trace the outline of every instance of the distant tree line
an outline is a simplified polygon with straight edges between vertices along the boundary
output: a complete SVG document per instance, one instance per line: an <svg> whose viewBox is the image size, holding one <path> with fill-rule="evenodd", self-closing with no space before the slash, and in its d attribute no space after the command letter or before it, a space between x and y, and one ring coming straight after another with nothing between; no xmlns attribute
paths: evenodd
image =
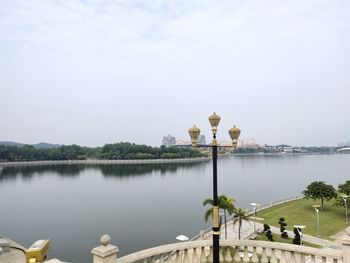
<svg viewBox="0 0 350 263"><path fill-rule="evenodd" d="M31 145L25 145L21 147L4 145L0 145L0 161L22 161L45 160L75 160L98 159L106 159L111 160L124 159L164 159L187 158L201 157L204 155L197 150L190 148L162 147L154 147L126 142L120 142L122 143L107 144L102 147L98 147L94 148L90 147L83 147L76 145L61 146L47 149L38 149Z"/></svg>

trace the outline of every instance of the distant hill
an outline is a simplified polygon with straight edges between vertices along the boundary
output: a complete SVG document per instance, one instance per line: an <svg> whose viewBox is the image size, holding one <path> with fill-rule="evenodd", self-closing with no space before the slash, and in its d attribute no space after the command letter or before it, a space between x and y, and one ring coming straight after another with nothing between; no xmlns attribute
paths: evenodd
<svg viewBox="0 0 350 263"><path fill-rule="evenodd" d="M62 146L58 144L52 144L43 142L39 142L41 143L33 144L32 146L37 149L43 149L56 148ZM22 147L26 144L14 142L8 141L0 141L0 145L13 146L20 147Z"/></svg>
<svg viewBox="0 0 350 263"><path fill-rule="evenodd" d="M39 143L33 145L33 146L38 149L43 149L56 148L62 146L58 144L53 144L42 142Z"/></svg>
<svg viewBox="0 0 350 263"><path fill-rule="evenodd" d="M21 147L25 144L13 142L9 141L0 141L0 145L10 146L14 146Z"/></svg>

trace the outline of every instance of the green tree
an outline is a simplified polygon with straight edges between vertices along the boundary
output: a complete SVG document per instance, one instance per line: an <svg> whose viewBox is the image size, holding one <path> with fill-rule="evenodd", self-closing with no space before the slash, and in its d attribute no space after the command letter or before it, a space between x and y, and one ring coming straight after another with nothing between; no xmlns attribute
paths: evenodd
<svg viewBox="0 0 350 263"><path fill-rule="evenodd" d="M224 195L222 195L219 197L220 207L224 211L225 229L225 239L227 239L227 212L230 216L233 213L235 208L234 205L235 200L233 198L229 198Z"/></svg>
<svg viewBox="0 0 350 263"><path fill-rule="evenodd" d="M16 146L4 145L0 145L0 161L19 161L42 160L81 160L89 158L98 159L153 159L162 158L166 159L171 158L184 158L201 157L205 155L195 149L189 148L163 147L153 147L145 145L139 145L127 142L119 142L121 143L107 144L102 147L92 148L75 145L64 145L52 148L42 148L38 149L31 145Z"/></svg>
<svg viewBox="0 0 350 263"><path fill-rule="evenodd" d="M348 180L343 184L339 184L338 189L339 192L342 193L347 194L345 195L350 195L350 180Z"/></svg>
<svg viewBox="0 0 350 263"><path fill-rule="evenodd" d="M332 204L335 206L340 207L344 207L345 205L344 199L342 193L339 193L335 199L334 203ZM347 202L347 207L350 208L350 198L348 195Z"/></svg>
<svg viewBox="0 0 350 263"><path fill-rule="evenodd" d="M344 207L345 205L345 204L344 200L343 195L348 195L347 202L347 206L349 209L350 205L350 196L349 198L350 192L350 180L347 180L345 183L341 184L338 185L338 194L336 198L335 199L334 205L340 207Z"/></svg>
<svg viewBox="0 0 350 263"><path fill-rule="evenodd" d="M225 238L227 238L227 221L226 217L227 213L231 216L235 209L234 205L235 199L227 197L228 196L222 195L218 197L218 205L219 209L223 210L225 219ZM212 207L205 212L205 221L207 222L210 216L211 218L212 216ZM203 205L204 206L209 205L213 206L213 200L209 198L208 198L204 200Z"/></svg>
<svg viewBox="0 0 350 263"><path fill-rule="evenodd" d="M320 181L315 181L311 183L307 186L307 188L302 193L304 194L306 199L310 198L315 200L319 199L321 200L321 204L322 210L324 207L323 203L325 199L326 200L329 201L337 196L335 189L332 185L329 185L324 182Z"/></svg>
<svg viewBox="0 0 350 263"><path fill-rule="evenodd" d="M250 216L244 209L240 208L236 208L234 212L233 213L233 218L232 216L233 224L233 228L236 222L238 222L238 228L239 240L241 237L241 232L242 224L243 220L248 221L249 221Z"/></svg>

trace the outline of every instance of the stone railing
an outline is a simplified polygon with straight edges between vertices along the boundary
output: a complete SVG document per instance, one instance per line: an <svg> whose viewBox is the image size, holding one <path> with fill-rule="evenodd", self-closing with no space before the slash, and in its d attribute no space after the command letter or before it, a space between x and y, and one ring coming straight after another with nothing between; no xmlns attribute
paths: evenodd
<svg viewBox="0 0 350 263"><path fill-rule="evenodd" d="M263 241L239 240L224 240L220 241L220 262L237 262L288 263L301 263L305 262L316 263L320 262L325 263L329 262L336 263L350 263L350 228L347 229L348 234L343 238L342 250L328 249L321 249L282 243ZM117 259L118 248L110 244L110 236L104 235L101 239L101 245L93 249L94 263L132 263L136 262L149 263L209 263L213 262L212 240L193 241L160 246L140 251Z"/></svg>

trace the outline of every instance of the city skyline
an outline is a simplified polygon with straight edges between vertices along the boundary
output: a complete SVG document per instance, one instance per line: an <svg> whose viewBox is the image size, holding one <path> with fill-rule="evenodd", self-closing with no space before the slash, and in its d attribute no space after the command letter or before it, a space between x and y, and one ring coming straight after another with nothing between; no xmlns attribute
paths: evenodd
<svg viewBox="0 0 350 263"><path fill-rule="evenodd" d="M350 142L339 142L333 145L291 145L287 143L281 142L274 145L262 142L256 142L255 138L245 138L238 140L238 146L244 148L268 147L272 146L274 147L278 146L299 147L327 147L344 148L350 146ZM35 148L49 148L58 147L64 145L68 144L57 144L50 142L42 142L44 141L34 143L30 143L15 141L0 141L0 145L17 146L21 147L24 145L31 145ZM163 137L163 138L158 145L150 145L157 147L164 145L164 146L185 145L191 145L190 139L185 139L181 138L177 139L174 137L168 134L169 135ZM218 145L231 145L232 142L228 140L217 140ZM211 138L208 143L206 140L205 135L200 135L201 139L199 140L199 144L210 144ZM102 145L91 146L93 147L101 147L107 144L123 143L127 141L113 141L115 142L106 143ZM164 141L167 136L173 137L175 141L170 143ZM85 145L78 145L84 147L92 147ZM148 145L145 143L138 143L141 145ZM136 143L131 141L130 141L127 143ZM71 145L77 145L76 143Z"/></svg>
<svg viewBox="0 0 350 263"><path fill-rule="evenodd" d="M158 146L163 134L171 134L177 138L188 138L187 130L195 123L209 141L210 135L208 116L215 111L222 117L218 132L219 140L229 140L227 130L236 124L242 131L241 139L254 137L256 141L274 145L282 143L307 146L320 145L336 146L338 142L349 142L350 122L345 119L350 109L350 77L348 73L350 68L350 4L346 1L293 1L277 2L270 0L262 2L257 0L237 2L193 1L79 1L53 1L23 1L5 2L0 5L0 117L1 121L0 141L13 141L31 144L42 142L96 146L122 141Z"/></svg>

